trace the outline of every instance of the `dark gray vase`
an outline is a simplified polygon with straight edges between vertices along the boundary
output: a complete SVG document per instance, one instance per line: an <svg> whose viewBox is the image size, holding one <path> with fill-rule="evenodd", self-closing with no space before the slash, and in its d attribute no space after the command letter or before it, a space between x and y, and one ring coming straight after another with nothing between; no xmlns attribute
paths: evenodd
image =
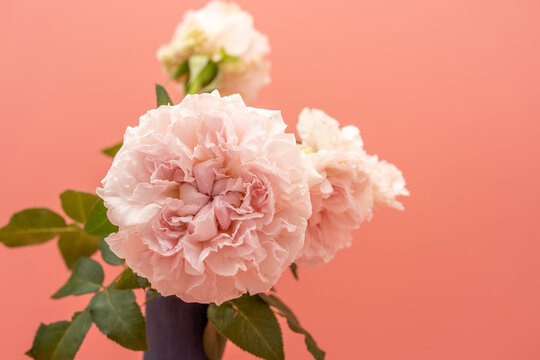
<svg viewBox="0 0 540 360"><path fill-rule="evenodd" d="M190 303L186 303L175 296L164 297L158 296L146 304L146 321L149 350L144 353L144 360L207 360L203 345L203 335L207 322L207 304Z"/></svg>

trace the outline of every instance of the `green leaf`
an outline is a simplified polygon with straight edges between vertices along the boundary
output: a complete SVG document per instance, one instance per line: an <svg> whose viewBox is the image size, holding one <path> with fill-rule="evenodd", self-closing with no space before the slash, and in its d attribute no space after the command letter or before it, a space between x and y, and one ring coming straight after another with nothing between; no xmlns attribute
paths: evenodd
<svg viewBox="0 0 540 360"><path fill-rule="evenodd" d="M201 72L198 77L194 80L191 86L193 87L193 91L197 92L198 89L200 89L204 92L209 92L213 90L217 87L217 82L213 81L218 79L218 71L219 71L217 63L213 62L214 61L209 61L205 68ZM211 86L206 86L211 84Z"/></svg>
<svg viewBox="0 0 540 360"><path fill-rule="evenodd" d="M134 289L141 288L141 285L137 276L130 268L126 268L121 274L120 277L116 283L113 287L113 289L121 290Z"/></svg>
<svg viewBox="0 0 540 360"><path fill-rule="evenodd" d="M71 321L62 321L53 323L49 325L41 324L37 332L32 349L27 352L27 354L37 360L70 360L74 358L92 323L92 319L88 310L84 310L75 314Z"/></svg>
<svg viewBox="0 0 540 360"><path fill-rule="evenodd" d="M123 290L105 289L94 296L90 303L90 311L94 322L102 333L103 333L110 339L131 350L147 350L148 346L146 336L146 327L144 318L138 305L135 300L135 296L131 290Z"/></svg>
<svg viewBox="0 0 540 360"><path fill-rule="evenodd" d="M124 259L122 259L117 256L111 251L109 246L106 241L102 238L99 242L99 246L102 256L103 260L107 263L111 265L121 265L124 263Z"/></svg>
<svg viewBox="0 0 540 360"><path fill-rule="evenodd" d="M39 341L43 336L48 326L42 323L41 323L34 337L33 343L31 349L24 354L30 357L35 358L37 351Z"/></svg>
<svg viewBox="0 0 540 360"><path fill-rule="evenodd" d="M201 55L193 55L188 59L189 73L189 77L186 83L185 92L187 94L195 94L205 86L211 83L218 75L218 65L207 56ZM208 92L214 89L206 89Z"/></svg>
<svg viewBox="0 0 540 360"><path fill-rule="evenodd" d="M294 314L280 299L273 295L259 294L259 297L265 301L269 305L273 307L278 310L279 314L286 318L289 328L296 333L301 334L305 336L305 341L308 351L313 355L314 359L319 360L323 360L325 357L325 352L319 348L312 336L300 325L300 323Z"/></svg>
<svg viewBox="0 0 540 360"><path fill-rule="evenodd" d="M281 331L279 324L274 314L269 307L267 303L257 296L250 296L246 294L240 298L226 302L220 306L214 304L210 304L208 310L208 319L213 323L220 333L244 350L264 359L271 360L280 360L284 359L283 345Z"/></svg>
<svg viewBox="0 0 540 360"><path fill-rule="evenodd" d="M173 79L177 79L189 72L188 60L187 62L187 60L183 62L179 65L179 66L175 73L170 77Z"/></svg>
<svg viewBox="0 0 540 360"><path fill-rule="evenodd" d="M202 88L198 91L201 93L207 93L211 92L219 87L220 77L219 70L218 72L215 76L211 82L201 87Z"/></svg>
<svg viewBox="0 0 540 360"><path fill-rule="evenodd" d="M89 214L84 229L88 234L98 236L107 236L110 234L118 231L118 227L110 223L110 222L107 216L107 210L102 199L98 199Z"/></svg>
<svg viewBox="0 0 540 360"><path fill-rule="evenodd" d="M100 264L93 260L88 258L81 258L74 267L72 274L64 286L57 291L52 297L56 299L71 295L80 295L97 291L101 288L104 278L104 273Z"/></svg>
<svg viewBox="0 0 540 360"><path fill-rule="evenodd" d="M210 321L208 321L203 334L203 344L204 350L208 360L221 360L225 349L226 342L226 338L218 332L214 324Z"/></svg>
<svg viewBox="0 0 540 360"><path fill-rule="evenodd" d="M32 208L17 213L12 216L8 224L4 227L0 229L0 242L9 247L16 247L21 246L34 245L42 243L52 239L62 232L68 232L73 230L66 226L65 220L58 214L50 210L43 208Z"/></svg>
<svg viewBox="0 0 540 360"><path fill-rule="evenodd" d="M70 225L75 231L60 234L60 237L58 242L58 246L68 268L72 268L79 259L83 257L89 257L97 251L100 239L101 238L89 235L76 225Z"/></svg>
<svg viewBox="0 0 540 360"><path fill-rule="evenodd" d="M137 278L139 282L140 287L144 289L151 287L151 285L149 281L145 278L137 275Z"/></svg>
<svg viewBox="0 0 540 360"><path fill-rule="evenodd" d="M122 142L119 143L112 146L102 150L102 152L106 155L111 156L109 157L114 157L118 152L121 148L123 144Z"/></svg>
<svg viewBox="0 0 540 360"><path fill-rule="evenodd" d="M195 80L211 60L209 56L203 55L193 55L188 59L189 77L189 83L193 83Z"/></svg>
<svg viewBox="0 0 540 360"><path fill-rule="evenodd" d="M299 279L298 274L297 268L297 264L296 263L292 263L290 266L290 269L292 273L294 278L297 280Z"/></svg>
<svg viewBox="0 0 540 360"><path fill-rule="evenodd" d="M155 87L157 104L157 107L164 105L173 105L173 103L164 87L156 83Z"/></svg>
<svg viewBox="0 0 540 360"><path fill-rule="evenodd" d="M145 304L148 303L156 298L160 295L158 291L154 289L149 289L146 294L147 295L146 298Z"/></svg>
<svg viewBox="0 0 540 360"><path fill-rule="evenodd" d="M72 219L82 224L86 223L89 214L92 209L95 205L99 198L99 197L93 194L71 190L67 190L60 195L61 200L62 208L67 215Z"/></svg>

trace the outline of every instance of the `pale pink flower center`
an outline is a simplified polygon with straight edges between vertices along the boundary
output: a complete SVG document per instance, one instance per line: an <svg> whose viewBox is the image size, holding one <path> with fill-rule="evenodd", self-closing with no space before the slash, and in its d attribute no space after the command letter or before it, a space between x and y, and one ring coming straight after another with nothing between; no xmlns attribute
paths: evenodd
<svg viewBox="0 0 540 360"><path fill-rule="evenodd" d="M154 235L146 238L150 247L155 251L164 255L169 255L176 252L183 247L184 242L196 243L212 240L220 233L228 233L234 240L235 222L250 219L261 219L273 213L273 203L269 201L271 189L263 174L258 176L247 171L235 178L225 170L222 159L210 159L196 163L188 174L172 161L158 165L151 177L151 183L159 184L168 183L166 194L166 198L159 214L153 218L151 225Z"/></svg>

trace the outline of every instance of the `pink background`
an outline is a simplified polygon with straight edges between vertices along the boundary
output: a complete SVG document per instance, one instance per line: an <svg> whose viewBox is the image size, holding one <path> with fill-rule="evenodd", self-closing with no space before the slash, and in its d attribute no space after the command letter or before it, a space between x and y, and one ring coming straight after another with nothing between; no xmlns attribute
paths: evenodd
<svg viewBox="0 0 540 360"><path fill-rule="evenodd" d="M241 1L242 6L254 15L256 27L270 37L273 83L262 91L256 106L281 110L292 131L302 106L320 107L344 123L360 126L368 151L397 164L405 174L412 196L405 200L406 212L380 209L373 220L355 233L355 244L322 269L300 269L300 283L286 273L277 287L280 296L291 306L331 359L540 359L540 220L540 168L539 164L540 106L540 4L537 0L351 1ZM67 188L94 191L111 162L98 151L120 139L126 126L136 124L139 116L154 105L153 83L165 80L154 54L159 45L168 40L186 8L202 6L201 1L7 0L0 5L1 73L0 119L1 129L0 223L5 224L13 212L35 205L60 209L57 195ZM58 301L48 298L69 276L54 243L17 250L0 247L1 294L0 299L0 359L23 359L40 321L51 322L70 318L89 298L72 298ZM142 355L124 349L104 337L93 327L77 359L140 359ZM300 336L284 330L287 359L310 359ZM253 359L229 344L225 359Z"/></svg>

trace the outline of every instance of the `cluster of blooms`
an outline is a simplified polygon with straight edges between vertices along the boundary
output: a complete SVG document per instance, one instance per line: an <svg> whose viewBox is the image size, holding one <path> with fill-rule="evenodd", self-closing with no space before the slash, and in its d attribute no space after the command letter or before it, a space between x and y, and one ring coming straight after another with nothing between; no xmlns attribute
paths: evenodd
<svg viewBox="0 0 540 360"><path fill-rule="evenodd" d="M98 192L108 208L108 218L121 229L107 238L110 248L138 274L147 278L162 295L176 295L186 301L218 304L247 292L253 294L270 290L285 269L294 262L315 267L329 261L336 251L351 244L351 231L371 217L373 206L379 204L401 208L395 196L407 194L403 177L396 167L365 153L357 127L349 126L340 130L337 122L319 110L303 110L297 127L303 143L297 145L294 135L285 133L285 125L279 112L247 107L238 94L222 98L216 90L213 94L187 95L179 105L159 107L142 116L138 126L127 130L124 142Z"/></svg>
<svg viewBox="0 0 540 360"><path fill-rule="evenodd" d="M254 294L269 291L284 271L294 262L312 267L329 262L338 250L351 244L351 232L372 216L373 207L379 206L402 207L395 197L408 194L402 174L395 166L366 153L358 129L353 126L339 127L339 123L318 109L305 109L301 112L297 128L301 141L298 145L294 135L285 133L286 126L279 112L247 107L243 101L251 101L259 87L267 81L268 63L263 59L268 50L267 38L253 29L251 17L234 5L214 1L201 10L188 12L170 44L160 49L158 55L169 73L189 56L201 53L214 56L222 49L242 60L224 70L219 89L224 94L237 92L241 94L222 97L216 90L211 94L187 95L180 104L151 110L142 117L138 126L126 130L124 142L98 192L105 202L110 221L120 229L106 239L112 251L124 259L136 273L147 278L162 295L175 295L188 302L221 303L247 292Z"/></svg>

